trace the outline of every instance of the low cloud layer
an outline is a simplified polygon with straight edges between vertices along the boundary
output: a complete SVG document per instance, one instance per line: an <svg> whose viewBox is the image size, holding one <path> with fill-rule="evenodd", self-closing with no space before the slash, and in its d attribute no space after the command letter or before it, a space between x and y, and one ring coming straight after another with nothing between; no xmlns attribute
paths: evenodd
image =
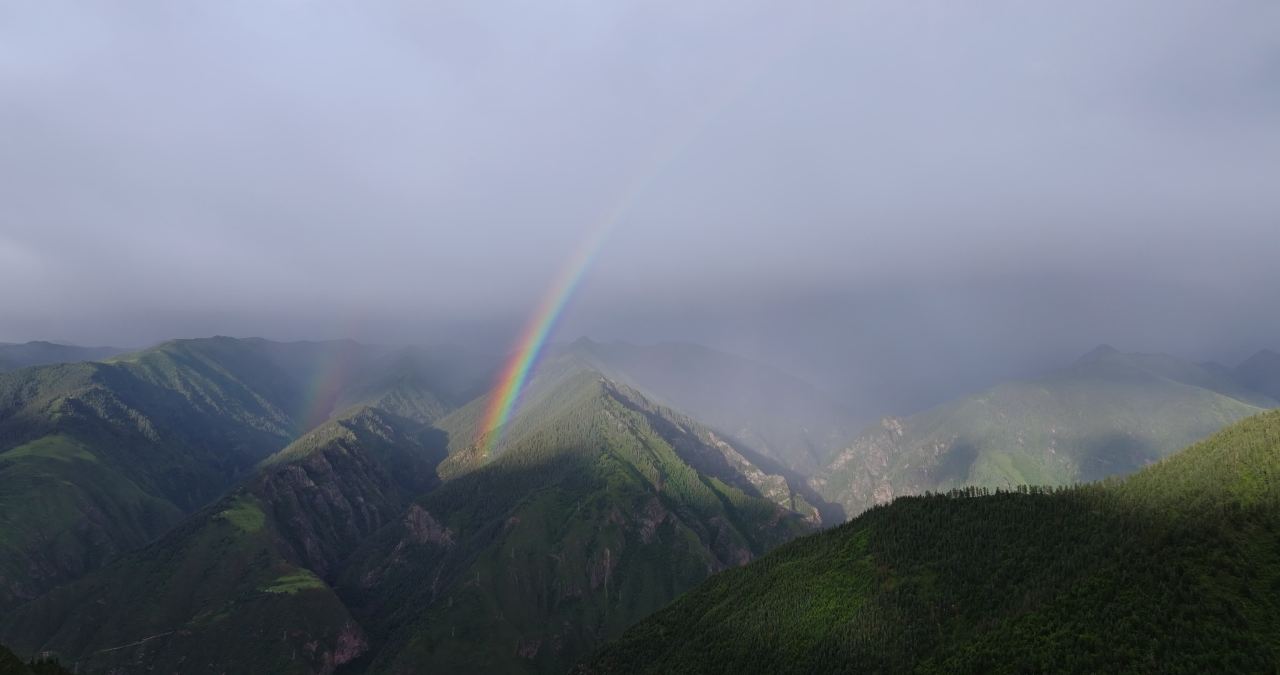
<svg viewBox="0 0 1280 675"><path fill-rule="evenodd" d="M234 1L211 3L0 2L0 289L0 340L50 339L135 345L174 335L221 333L407 341L475 338L500 350L579 241L620 204L627 206L564 322L564 331L641 339L703 339L837 380L861 377L916 382L942 388L962 375L927 377L949 363L982 364L982 372L1013 371L1097 339L1224 359L1280 338L1269 304L1280 283L1280 6L1273 2L899 3L459 3Z"/></svg>

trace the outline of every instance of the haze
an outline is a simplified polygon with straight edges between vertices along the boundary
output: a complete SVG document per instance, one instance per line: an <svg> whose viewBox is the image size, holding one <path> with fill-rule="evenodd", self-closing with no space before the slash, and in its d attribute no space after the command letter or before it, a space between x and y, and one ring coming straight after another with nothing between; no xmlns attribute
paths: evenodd
<svg viewBox="0 0 1280 675"><path fill-rule="evenodd" d="M177 336L222 334L412 342L458 340L501 352L577 245L613 210L623 213L561 323L560 338L700 341L775 363L872 407L915 406L979 383L1044 367L1097 344L1231 361L1262 347L1280 347L1280 265L1280 3L1153 0L1144 2L549 3L303 2L0 2L0 341L43 339L132 346Z"/></svg>

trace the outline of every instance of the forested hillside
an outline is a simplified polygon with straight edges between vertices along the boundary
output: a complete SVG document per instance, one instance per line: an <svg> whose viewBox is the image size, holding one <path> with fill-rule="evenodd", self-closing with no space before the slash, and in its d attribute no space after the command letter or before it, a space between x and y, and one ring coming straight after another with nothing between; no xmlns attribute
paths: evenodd
<svg viewBox="0 0 1280 675"><path fill-rule="evenodd" d="M1243 421L1127 479L1059 489L1022 488L996 494L974 488L945 495L903 498L869 511L839 528L795 541L749 566L719 574L603 649L581 673L802 673L825 672L1013 673L1037 672L1270 673L1280 666L1280 438L1280 412L1268 412Z"/></svg>

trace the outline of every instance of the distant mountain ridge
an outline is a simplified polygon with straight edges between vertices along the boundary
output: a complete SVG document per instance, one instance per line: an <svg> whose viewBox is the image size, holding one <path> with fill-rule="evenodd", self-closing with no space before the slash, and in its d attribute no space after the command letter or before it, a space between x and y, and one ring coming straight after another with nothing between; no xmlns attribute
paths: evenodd
<svg viewBox="0 0 1280 675"><path fill-rule="evenodd" d="M44 341L32 341L27 343L13 344L0 344L0 373L33 366L84 361L98 361L130 351L113 347L85 347L60 344Z"/></svg>
<svg viewBox="0 0 1280 675"><path fill-rule="evenodd" d="M1265 349L1256 353L1233 370L1234 377L1244 385L1273 399L1280 400L1280 353Z"/></svg>
<svg viewBox="0 0 1280 675"><path fill-rule="evenodd" d="M840 503L851 516L895 497L970 485L1005 488L1021 484L1063 485L1130 473L1237 420L1276 406L1276 401L1246 386L1229 370L1219 366L1196 364L1161 354L1126 354L1104 345L1085 355L1070 366L1037 379L1004 383L981 392L905 418L886 418L849 444L810 482L825 498Z"/></svg>

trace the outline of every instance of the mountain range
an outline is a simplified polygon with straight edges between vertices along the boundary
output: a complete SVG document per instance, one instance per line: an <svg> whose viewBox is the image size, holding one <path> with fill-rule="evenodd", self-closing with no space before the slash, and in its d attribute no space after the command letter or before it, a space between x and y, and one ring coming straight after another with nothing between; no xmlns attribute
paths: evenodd
<svg viewBox="0 0 1280 675"><path fill-rule="evenodd" d="M0 624L0 640L22 653L54 655L84 672L154 668L177 672L222 672L254 667L271 672L331 672L342 664L378 672L413 672L428 663L450 670L527 672L565 669L596 645L717 571L744 562L818 525L820 512L781 475L759 468L718 434L585 366L575 354L547 360L527 389L524 404L493 449L476 443L474 420L487 402L484 396L457 407L450 383L465 382L420 367L421 378L368 375L387 362L387 373L406 373L402 354L392 358L349 344L280 345L266 341L215 340L172 343L108 362L28 370L6 376L15 425L0 461L14 476L29 476L9 498L8 610ZM336 363L354 373L343 386L307 395L300 372L334 370ZM319 398L327 421L309 426Z"/></svg>
<svg viewBox="0 0 1280 675"><path fill-rule="evenodd" d="M1046 504L1052 519L1070 504L1134 491L1114 486L1045 490L1138 471L1130 486L1161 467L1160 458L1275 404L1276 357L1264 351L1234 369L1100 347L1070 366L1032 381L1013 382L858 433L857 416L815 387L767 366L695 345L673 343L647 346L581 340L549 349L503 428L480 433L498 360L457 347L385 347L345 341L288 343L221 337L172 341L138 352L26 367L0 374L0 641L21 656L15 669L32 656L54 657L77 672L279 672L284 673L563 672L692 589L696 598L773 549L818 551L815 560L839 559L852 543L821 549L854 527L921 504L931 525L890 519L907 542L956 518L974 533L1005 517L1003 503ZM954 533L925 548L901 608L939 613L942 606L916 605ZM648 621L600 653L587 670L644 669L625 652L652 636ZM833 614L808 616L804 596L775 607L778 619L819 630ZM897 670L917 626L863 663ZM832 582L836 599L854 582L813 562L793 568ZM984 500L898 497L962 489L965 495L1004 491ZM835 646L823 643L816 657L786 652L783 663L822 665ZM882 553L893 564L916 565L914 554L890 546ZM870 509L851 526L805 537ZM877 631L902 625L880 616ZM948 589L947 602L973 591Z"/></svg>
<svg viewBox="0 0 1280 675"><path fill-rule="evenodd" d="M79 576L119 554L156 538L247 476L255 465L340 408L364 399L401 414L428 420L455 406L463 386L455 374L462 359L415 350L386 351L345 342L280 344L261 340L216 339L172 341L144 351L97 362L83 362L28 368L0 375L0 575L0 608L33 598L57 584Z"/></svg>

